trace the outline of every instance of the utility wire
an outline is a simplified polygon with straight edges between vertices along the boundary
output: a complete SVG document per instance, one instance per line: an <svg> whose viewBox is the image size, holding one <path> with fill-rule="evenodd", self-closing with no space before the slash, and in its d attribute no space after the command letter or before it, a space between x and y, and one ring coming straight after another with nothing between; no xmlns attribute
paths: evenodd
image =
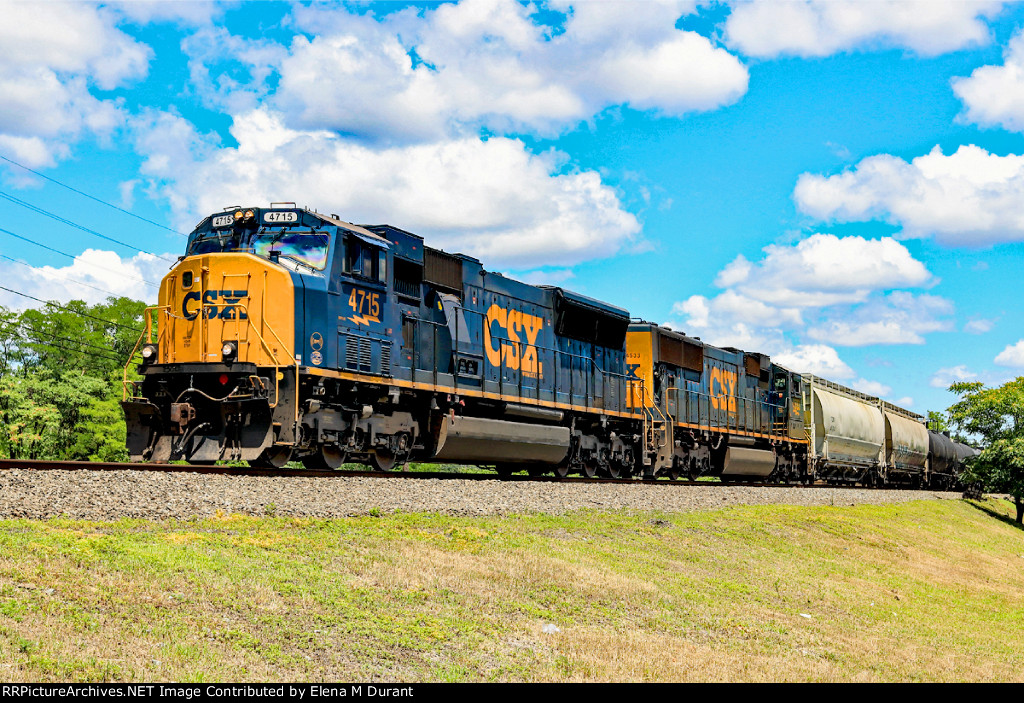
<svg viewBox="0 0 1024 703"><path fill-rule="evenodd" d="M67 282L70 282L90 288L99 292L108 294L114 297L122 297L120 294L104 289L74 278L61 274L60 279ZM35 268L26 262L0 253L0 258L20 265L26 267L35 271Z"/></svg>
<svg viewBox="0 0 1024 703"><path fill-rule="evenodd" d="M25 170L53 183L85 197L119 211L125 214L157 227L181 236L189 236L184 233L178 231L141 216L68 185L56 179L52 178L0 154L0 159Z"/></svg>
<svg viewBox="0 0 1024 703"><path fill-rule="evenodd" d="M117 328L124 329L135 332L143 332L142 328L134 328L111 321L96 317L83 312L66 307L52 301L46 301L24 293L6 287L0 286L0 289L26 298L76 314L80 316L89 318Z"/></svg>
<svg viewBox="0 0 1024 703"><path fill-rule="evenodd" d="M148 251L131 244L124 242L91 229L42 208L26 201L4 192L0 190L0 197L32 211L105 240L145 254L151 255L159 259L173 263L175 260Z"/></svg>
<svg viewBox="0 0 1024 703"><path fill-rule="evenodd" d="M77 340L71 339L33 328L28 326L23 323L19 323L4 321L0 321L0 323L26 331L35 334L41 334L59 340L105 352L111 351L109 348L101 347ZM81 350L77 350L46 342L37 339L33 340L29 339L29 344L37 344L41 346L56 348L66 351L76 351L83 354L90 353ZM114 361L122 361L122 359L106 354L99 354L91 353L92 356L96 356L108 359Z"/></svg>
<svg viewBox="0 0 1024 703"><path fill-rule="evenodd" d="M32 239L0 227L1 232L18 239L24 241L69 258L74 262L78 257L63 251L54 248L36 241ZM158 284L149 281L145 279L133 276L124 276L130 279L137 280L153 288L159 288ZM124 277L123 272L115 271L111 269L90 263L89 265Z"/></svg>

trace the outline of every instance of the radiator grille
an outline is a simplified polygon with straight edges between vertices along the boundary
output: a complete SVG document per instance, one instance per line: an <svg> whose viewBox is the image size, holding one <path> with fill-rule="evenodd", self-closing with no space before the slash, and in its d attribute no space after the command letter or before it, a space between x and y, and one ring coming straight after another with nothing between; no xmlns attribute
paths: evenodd
<svg viewBox="0 0 1024 703"><path fill-rule="evenodd" d="M391 362L391 345L385 341L381 347L381 374L385 376L390 376L391 374L390 366Z"/></svg>

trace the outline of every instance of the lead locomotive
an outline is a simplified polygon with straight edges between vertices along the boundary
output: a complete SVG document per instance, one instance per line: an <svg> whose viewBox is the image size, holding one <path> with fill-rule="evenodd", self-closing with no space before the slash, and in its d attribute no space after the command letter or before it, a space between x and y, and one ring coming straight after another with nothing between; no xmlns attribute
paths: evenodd
<svg viewBox="0 0 1024 703"><path fill-rule="evenodd" d="M477 259L426 247L421 237L388 225L355 225L287 203L264 208L236 208L205 218L189 237L186 253L165 277L140 342L142 381L126 382L127 444L133 461L243 461L276 468L295 458L310 467L335 468L350 461L386 470L411 459L491 465L503 474L526 467L530 472L616 476L701 475L886 483L952 482L965 450L925 428L918 416L841 386L788 371L764 355L714 347L657 325L631 321L627 311L557 287L531 286L484 269Z"/></svg>

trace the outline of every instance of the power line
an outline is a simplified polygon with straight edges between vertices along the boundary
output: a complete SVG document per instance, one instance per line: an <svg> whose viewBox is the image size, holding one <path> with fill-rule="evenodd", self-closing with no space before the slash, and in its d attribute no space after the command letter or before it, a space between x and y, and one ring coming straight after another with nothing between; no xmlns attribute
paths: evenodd
<svg viewBox="0 0 1024 703"><path fill-rule="evenodd" d="M105 240L145 254L149 254L159 259L173 263L174 260L148 251L93 230L61 216L46 210L38 206L4 192L0 190L0 197L32 211Z"/></svg>
<svg viewBox="0 0 1024 703"><path fill-rule="evenodd" d="M76 256L41 243L32 239L0 227L0 232L7 234L18 239L35 245L52 252L66 257L72 259L72 261L77 260ZM124 276L131 279L137 280L153 288L159 288L159 285L142 278L134 276ZM122 276L126 275L121 272L91 263L89 265Z"/></svg>
<svg viewBox="0 0 1024 703"><path fill-rule="evenodd" d="M52 338L105 352L111 351L109 348L101 347L77 340L71 339L33 328L28 326L23 323L17 323L5 321L0 321L0 323L32 333L37 334L42 334ZM87 352L68 348L63 346L45 342L37 339L33 340L30 339L28 343L37 345L86 354ZM119 362L123 360L108 354L97 354L93 353L92 356L96 356Z"/></svg>
<svg viewBox="0 0 1024 703"><path fill-rule="evenodd" d="M89 194L77 189L51 177L45 175L13 160L0 154L0 159L25 170L53 183L108 207L112 208L130 216L157 227L181 236L188 236L186 234L153 221Z"/></svg>
<svg viewBox="0 0 1024 703"><path fill-rule="evenodd" d="M60 276L61 280L78 284L109 295L115 297L121 297L121 295L112 291L98 287L80 280L62 274ZM20 265L36 271L36 268L24 261L2 254L0 254L0 258Z"/></svg>
<svg viewBox="0 0 1024 703"><path fill-rule="evenodd" d="M24 293L6 287L0 286L0 290L2 290L51 306L85 317L92 319L117 328L141 333L143 328L134 328L111 321L96 317L80 311L64 306L52 301L46 301Z"/></svg>

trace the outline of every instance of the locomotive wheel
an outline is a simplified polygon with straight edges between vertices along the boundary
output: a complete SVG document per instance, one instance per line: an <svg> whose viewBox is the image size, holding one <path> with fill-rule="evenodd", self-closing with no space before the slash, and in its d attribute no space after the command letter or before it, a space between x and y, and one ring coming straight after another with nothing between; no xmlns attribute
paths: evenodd
<svg viewBox="0 0 1024 703"><path fill-rule="evenodd" d="M343 465L345 458L345 454L341 449L334 445L321 445L315 454L303 458L302 462L305 467L309 469L316 469L321 470L326 469L335 470L339 468Z"/></svg>
<svg viewBox="0 0 1024 703"><path fill-rule="evenodd" d="M590 459L582 462L581 474L587 478L594 478L598 472L598 468L596 460Z"/></svg>
<svg viewBox="0 0 1024 703"><path fill-rule="evenodd" d="M386 472L394 469L397 461L396 455L388 449L378 447L370 453L369 458L371 467L378 471Z"/></svg>
<svg viewBox="0 0 1024 703"><path fill-rule="evenodd" d="M569 471L569 467L566 465L560 465L554 468L554 472L555 476L560 479L564 478L568 475Z"/></svg>
<svg viewBox="0 0 1024 703"><path fill-rule="evenodd" d="M622 470L621 466L611 461L604 469L603 473L605 477L615 479L620 478L622 474Z"/></svg>
<svg viewBox="0 0 1024 703"><path fill-rule="evenodd" d="M678 460L674 461L668 471L668 476L670 480L675 481L679 480L683 473L682 469Z"/></svg>
<svg viewBox="0 0 1024 703"><path fill-rule="evenodd" d="M279 469L285 466L291 458L292 454L292 447L284 446L271 446L264 450L258 458L248 462L250 466L257 468Z"/></svg>

